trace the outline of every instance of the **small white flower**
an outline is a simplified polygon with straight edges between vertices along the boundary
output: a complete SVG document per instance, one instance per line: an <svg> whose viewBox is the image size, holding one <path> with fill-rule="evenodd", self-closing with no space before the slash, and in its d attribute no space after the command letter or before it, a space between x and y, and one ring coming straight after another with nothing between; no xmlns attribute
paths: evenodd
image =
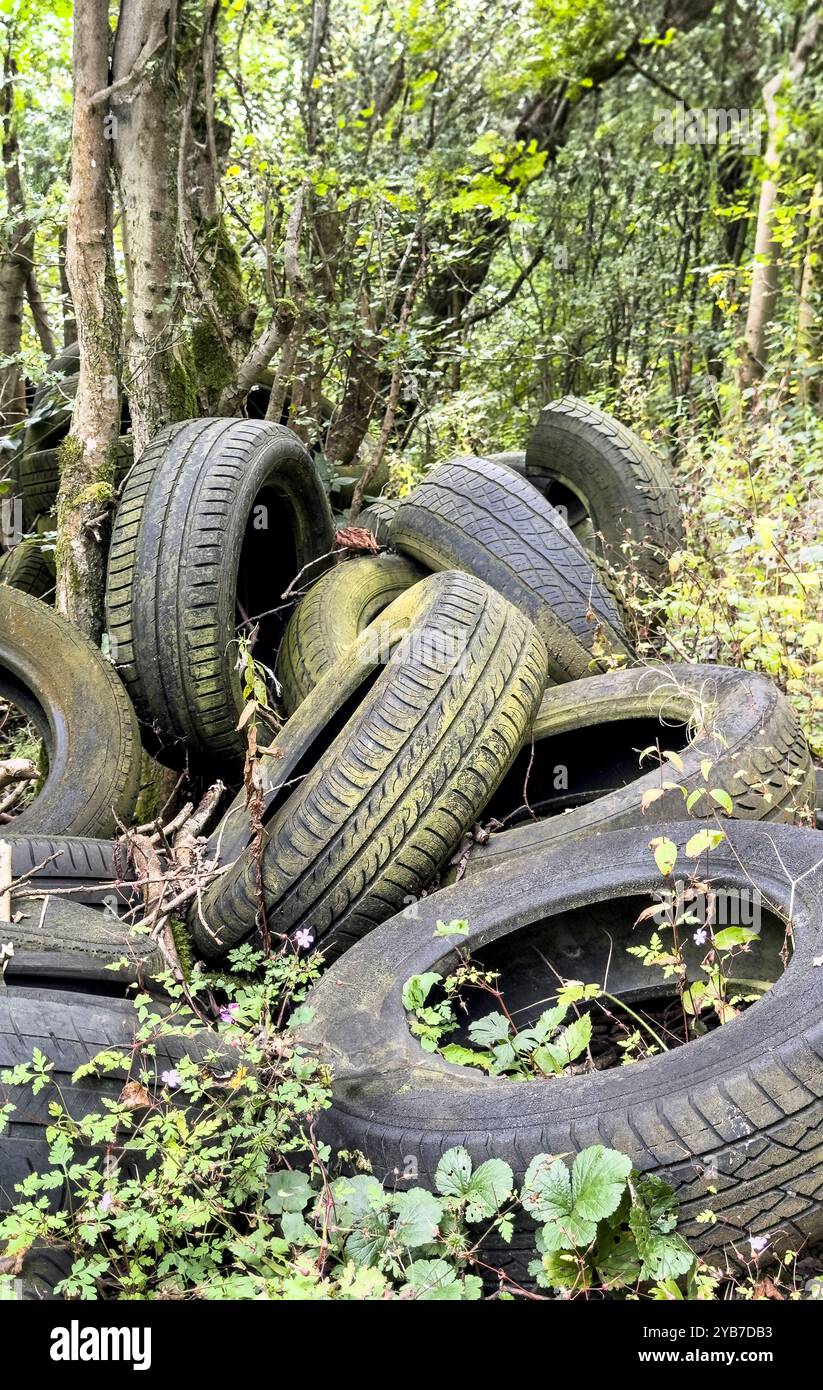
<svg viewBox="0 0 823 1390"><path fill-rule="evenodd" d="M753 1257L758 1258L763 1252L769 1244L769 1240L767 1236L753 1236L749 1241Z"/></svg>

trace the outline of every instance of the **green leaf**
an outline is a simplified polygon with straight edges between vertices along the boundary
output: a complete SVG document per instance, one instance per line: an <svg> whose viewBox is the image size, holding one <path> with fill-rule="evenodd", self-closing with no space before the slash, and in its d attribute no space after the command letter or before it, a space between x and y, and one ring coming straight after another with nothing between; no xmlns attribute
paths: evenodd
<svg viewBox="0 0 823 1390"><path fill-rule="evenodd" d="M434 1179L436 1190L443 1196L463 1197L466 1193L472 1176L473 1166L471 1158L467 1150L461 1146L455 1146L444 1153L437 1166Z"/></svg>
<svg viewBox="0 0 823 1390"><path fill-rule="evenodd" d="M665 837L657 837L650 842L650 847L653 851L656 864L663 875L670 875L674 868L677 860L677 848L673 841Z"/></svg>
<svg viewBox="0 0 823 1390"><path fill-rule="evenodd" d="M305 1173L289 1170L270 1175L268 1186L268 1196L264 1209L273 1214L302 1212L314 1194L311 1184Z"/></svg>
<svg viewBox="0 0 823 1390"><path fill-rule="evenodd" d="M497 1043L507 1041L510 1033L510 1024L503 1014L495 1012L487 1015L482 1018L471 1023L468 1028L468 1033L471 1041L481 1046L492 1046Z"/></svg>
<svg viewBox="0 0 823 1390"><path fill-rule="evenodd" d="M729 793L722 789L710 789L710 797L730 816L733 814L733 803Z"/></svg>
<svg viewBox="0 0 823 1390"><path fill-rule="evenodd" d="M712 940L715 947L720 950L725 950L737 946L742 946L747 944L758 937L759 933L751 929L735 926L731 926L713 934Z"/></svg>
<svg viewBox="0 0 823 1390"><path fill-rule="evenodd" d="M465 1066L474 1066L490 1073L493 1068L493 1059L491 1053L476 1051L454 1043L443 1046L439 1049L441 1057L454 1064Z"/></svg>
<svg viewBox="0 0 823 1390"><path fill-rule="evenodd" d="M684 851L688 857L695 857L718 846L725 838L725 832L716 829L706 828L700 830L688 840Z"/></svg>
<svg viewBox="0 0 823 1390"><path fill-rule="evenodd" d="M572 1171L572 1193L575 1210L586 1219L596 1222L611 1214L619 1204L632 1166L630 1158L623 1153L597 1145L583 1150L575 1159Z"/></svg>
<svg viewBox="0 0 823 1390"><path fill-rule="evenodd" d="M438 919L436 925L434 935L440 937L447 937L455 935L466 936L470 930L468 920L462 919L456 919L446 923Z"/></svg>
<svg viewBox="0 0 823 1390"><path fill-rule="evenodd" d="M408 1192L397 1194L394 1199L393 1204L398 1216L396 1231L398 1238L405 1246L412 1248L430 1243L435 1239L443 1213L442 1203L432 1194L421 1188L415 1188Z"/></svg>
<svg viewBox="0 0 823 1390"><path fill-rule="evenodd" d="M545 1043L534 1052L534 1061L544 1070L559 1073L584 1052L588 1045L592 1034L592 1022L590 1014L585 1014L562 1029L554 1041Z"/></svg>
<svg viewBox="0 0 823 1390"><path fill-rule="evenodd" d="M402 992L402 1000L403 1006L408 1012L413 1012L423 1006L431 990L436 983L442 982L442 976L432 971L410 977L405 983Z"/></svg>

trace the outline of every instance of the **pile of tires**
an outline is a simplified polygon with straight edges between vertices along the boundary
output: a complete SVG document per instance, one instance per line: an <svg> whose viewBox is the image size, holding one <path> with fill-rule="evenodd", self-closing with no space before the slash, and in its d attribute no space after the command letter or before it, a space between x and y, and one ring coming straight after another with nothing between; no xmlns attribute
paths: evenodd
<svg viewBox="0 0 823 1390"><path fill-rule="evenodd" d="M197 846L209 877L181 909L193 956L217 963L247 940L321 951L328 966L304 1040L331 1061L335 1097L319 1128L335 1146L362 1150L382 1177L413 1151L421 1181L431 1180L441 1150L460 1142L477 1158L500 1154L521 1174L531 1152L572 1153L601 1140L625 1148L639 1168L666 1170L694 1215L704 1194L700 1164L720 1175L724 1219L696 1236L706 1245L760 1230L757 1201L764 1192L795 1234L818 1230L819 1203L808 1185L819 1089L810 1060L821 1003L805 954L821 892L814 767L794 710L772 681L741 669L639 661L610 554L656 578L682 535L673 483L637 436L587 404L568 398L545 408L524 454L456 457L438 464L402 500L373 502L354 523L373 534L369 554L352 550L352 530L338 531L322 470L293 432L263 419L200 419L169 425L132 464L124 448L122 482L107 562L105 656L47 606L54 577L47 536L34 534L0 559L0 726L14 709L39 739L40 763L25 802L0 827L11 852L13 920L0 930L14 944L0 993L0 1069L59 1036L69 1076L78 1056L127 1036L135 1021L124 996L130 983L152 988L163 961L155 938L129 934L145 898L129 849L146 757L186 775L200 791L219 779L228 788L213 832ZM538 931L569 956L600 950L580 911L661 886L648 845L652 825L682 844L684 807L695 817L729 818L729 835L710 871L731 882L744 859L777 911L789 892L774 863L790 870L795 957L788 975L734 1028L628 1070L561 1082L562 1104L542 1089L474 1075L419 1050L399 1003L404 980L450 955L433 931L438 920L468 919L471 945L505 964L523 960L523 932ZM51 448L67 418L53 419L41 400L16 469L32 525L52 506L58 480ZM46 1116L34 1108L0 1140L0 1210L42 1153ZM739 1161L724 1103L752 1125L758 1144ZM764 1036L781 1057L770 1070L761 1054ZM803 1008L788 1008L792 980L803 990ZM97 1083L85 1082L76 1104L92 1104ZM721 799L702 796L708 766ZM637 987L628 967L614 989ZM528 1008L528 970L518 983Z"/></svg>

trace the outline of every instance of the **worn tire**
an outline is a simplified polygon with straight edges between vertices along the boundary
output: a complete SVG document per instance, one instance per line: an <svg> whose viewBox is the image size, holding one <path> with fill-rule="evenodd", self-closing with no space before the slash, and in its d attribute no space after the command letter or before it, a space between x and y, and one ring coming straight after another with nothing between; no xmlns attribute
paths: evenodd
<svg viewBox="0 0 823 1390"><path fill-rule="evenodd" d="M737 891L759 887L765 903L793 924L794 951L788 969L758 1003L722 1028L649 1060L591 1074L525 1083L486 1076L423 1051L410 1032L401 999L404 981L427 970L447 974L458 963L455 949L433 932L438 919L468 918L470 932L459 940L460 951L476 956L497 941L499 954L516 950L515 932L534 927L546 952L554 954L555 933L573 932L573 909L580 919L596 903L656 892L663 886L642 827L544 849L529 860L509 861L465 884L442 890L389 920L329 970L309 997L312 1019L300 1029L301 1040L329 1062L334 1077L332 1106L319 1117L319 1136L335 1149L361 1150L379 1178L402 1186L415 1160L414 1184L431 1187L437 1162L445 1150L461 1144L477 1164L493 1155L510 1164L520 1185L531 1157L539 1153L569 1156L595 1143L623 1150L642 1172L656 1172L675 1186L681 1205L681 1232L701 1252L733 1243L746 1252L750 1234L767 1233L774 1248L798 1248L823 1228L823 971L815 967L823 902L823 835L787 826L762 827L739 823L727 826L728 840L711 853L703 879ZM512 1247L493 1248L484 1255L522 1278L533 1242L522 1214ZM689 822L667 827L681 851L695 827ZM706 1207L716 1213L714 1224L696 1220ZM543 995L553 993L548 968L542 977Z"/></svg>
<svg viewBox="0 0 823 1390"><path fill-rule="evenodd" d="M12 893L13 922L3 927L3 939L12 943L15 954L7 961L4 977L6 983L34 986L102 990L107 993L124 992L127 984L137 982L146 985L152 976L164 970L162 954L153 939L145 935L133 936L125 923L108 911L82 905L69 898L46 894L35 896L27 885L27 892Z"/></svg>
<svg viewBox="0 0 823 1390"><path fill-rule="evenodd" d="M125 841L65 836L27 835L7 832L4 826L2 838L12 846L12 874L15 881L25 878L27 891L44 893L67 889L67 900L82 904L109 904L118 911L143 901L140 889L132 883L133 875L128 865Z"/></svg>
<svg viewBox="0 0 823 1390"><path fill-rule="evenodd" d="M502 818L521 787L534 750L528 797L534 811L555 812L495 834L471 850L466 866L467 873L483 869L514 854L531 854L549 844L573 842L578 836L644 823L651 827L683 816L686 795L701 787L725 790L731 798L733 818L774 822L808 818L815 803L815 782L810 752L793 706L769 678L734 668L675 664L668 666L610 673L547 691L532 729L531 738L487 813ZM634 748L650 747L656 740L682 757L682 772L673 761L644 773ZM555 768L567 765L569 787L558 797L552 788L541 806L541 779L548 790ZM718 812L718 805L705 794L688 811L696 817ZM664 782L672 784L643 811L642 798ZM688 725L688 743L680 747L671 723ZM705 782L699 765L706 758L712 763Z"/></svg>
<svg viewBox="0 0 823 1390"><path fill-rule="evenodd" d="M45 602L53 602L55 586L55 562L53 549L45 549L40 536L30 536L11 548L0 560L0 584L19 590Z"/></svg>
<svg viewBox="0 0 823 1390"><path fill-rule="evenodd" d="M423 572L411 562L399 556L386 555L353 559L338 565L321 577L301 600L289 620L278 657L277 676L281 686L281 701L290 715L328 669L339 659L358 636L393 600L423 577Z"/></svg>
<svg viewBox="0 0 823 1390"><path fill-rule="evenodd" d="M357 520L357 525L371 531L380 546L386 547L391 544L391 532L395 515L400 504L399 499L388 499L382 498L362 510Z"/></svg>
<svg viewBox="0 0 823 1390"><path fill-rule="evenodd" d="M56 502L60 482L59 454L57 448L39 450L27 450L21 455L19 471L23 502L23 519L25 527L29 528L40 514L51 512ZM118 440L115 453L114 486L119 488L133 461L133 442L131 436L124 436Z"/></svg>
<svg viewBox="0 0 823 1390"><path fill-rule="evenodd" d="M676 491L666 468L638 436L607 413L573 396L565 396L543 408L526 450L526 474L552 503L563 502L569 509L569 523L574 527L580 507L590 516L595 532L601 534L606 551L618 551L629 535L635 543L637 567L652 581L659 584L667 578L667 557L682 544L683 527Z"/></svg>
<svg viewBox="0 0 823 1390"><path fill-rule="evenodd" d="M263 892L269 929L280 934L305 929L329 956L338 953L398 908L406 895L419 893L453 851L505 773L534 717L545 679L545 649L531 622L475 576L450 573L428 576L398 598L325 675L287 723L275 747L302 745L301 780L284 802L267 807L261 859ZM196 944L206 957L220 955L254 930L258 911L256 858L247 850L206 890L189 923ZM343 726L318 758L317 744L352 689L354 707L342 705ZM294 754L270 760L281 785L290 782L296 759ZM222 838L237 847L230 811ZM370 673L381 671L364 695Z"/></svg>
<svg viewBox="0 0 823 1390"><path fill-rule="evenodd" d="M188 750L223 761L241 756L245 741L236 727L244 701L236 661L237 606L242 603L249 617L278 608L283 590L303 568L323 569L332 545L332 519L322 485L309 454L290 431L261 421L208 419L171 426L159 434L136 463L124 488L113 531L107 579L107 622L119 669L142 722L156 735L160 759L174 761ZM255 656L273 668L282 621L276 617L263 621ZM254 527L260 506L276 533Z"/></svg>
<svg viewBox="0 0 823 1390"><path fill-rule="evenodd" d="M120 822L128 824L139 790L140 755L139 730L129 698L112 666L87 639L43 602L0 584L0 696L10 700L31 718L44 742L49 762L48 774L38 797L12 823L16 834L114 835Z"/></svg>
<svg viewBox="0 0 823 1390"><path fill-rule="evenodd" d="M122 1089L140 1022L132 1001L85 993L10 985L0 992L0 1072L31 1061L33 1050L38 1047L54 1065L47 1085L34 1096L29 1086L3 1086L2 1098L15 1106L0 1137L0 1210L7 1210L15 1201L14 1186L32 1173L52 1171L45 1129L54 1123L49 1111L58 1087L61 1102L75 1120L102 1109L104 1098L116 1099ZM175 1065L184 1054L198 1055L208 1043L208 1029L201 1040L163 1039L157 1046L156 1073ZM124 1059L123 1073L73 1080L73 1073L103 1050L123 1049ZM65 1185L57 1184L54 1194L55 1205L62 1205L67 1197Z"/></svg>
<svg viewBox="0 0 823 1390"><path fill-rule="evenodd" d="M600 634L614 651L630 655L618 612L569 529L530 483L502 466L469 455L438 466L399 506L392 530L393 546L433 570L455 568L478 575L533 619L547 646L550 660L549 675L555 682L589 675L593 665L592 648Z"/></svg>

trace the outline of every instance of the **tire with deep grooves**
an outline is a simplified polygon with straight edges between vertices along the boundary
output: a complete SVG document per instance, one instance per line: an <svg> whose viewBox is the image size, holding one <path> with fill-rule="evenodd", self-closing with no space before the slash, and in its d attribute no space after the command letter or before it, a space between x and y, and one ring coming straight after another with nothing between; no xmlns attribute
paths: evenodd
<svg viewBox="0 0 823 1390"><path fill-rule="evenodd" d="M390 499L382 498L364 508L357 519L357 525L371 531L380 546L388 546L391 542L391 530L396 513L400 504L399 499Z"/></svg>
<svg viewBox="0 0 823 1390"><path fill-rule="evenodd" d="M7 962L4 977L5 984L15 983L79 989L102 989L111 994L134 980L146 984L164 968L162 953L150 936L130 934L129 926L111 912L79 903L74 898L45 893L36 894L27 886L12 896L13 921L4 927L4 938L13 945L13 954Z"/></svg>
<svg viewBox="0 0 823 1390"><path fill-rule="evenodd" d="M140 889L132 884L125 841L54 835L19 834L4 827L3 839L12 845L12 874L14 882L26 878L26 886L30 891L47 892L68 888L71 901L86 904L100 904L109 901L115 909L142 900Z"/></svg>
<svg viewBox="0 0 823 1390"><path fill-rule="evenodd" d="M418 894L453 851L505 773L533 719L545 679L545 649L531 622L480 580L457 572L429 576L400 596L325 675L287 723L283 736L294 739L304 730L319 738L341 689L384 664L373 649L393 636L394 648L385 665L340 732L266 824L262 848L262 885L270 931L282 933L304 928L329 956L337 953L398 908L408 894ZM204 892L200 909L190 915L190 929L199 949L208 956L219 955L255 929L257 915L257 861L249 850Z"/></svg>
<svg viewBox="0 0 823 1390"><path fill-rule="evenodd" d="M320 578L300 601L289 620L278 657L277 674L281 687L281 700L287 712L292 713L330 666L334 664L368 624L400 594L423 577L423 571L402 556L385 555L352 559L336 566Z"/></svg>
<svg viewBox="0 0 823 1390"><path fill-rule="evenodd" d="M482 458L466 456L441 464L400 503L392 529L393 546L431 569L460 568L483 579L531 617L547 645L550 659L549 675L555 680L574 679L591 673L592 648L601 636L615 652L630 654L616 606L591 567L586 554L560 517L530 483L508 469Z"/></svg>
<svg viewBox="0 0 823 1390"><path fill-rule="evenodd" d="M729 793L733 815L736 819L775 821L811 820L816 798L814 770L808 745L792 704L769 678L736 668L676 664L654 668L613 672L547 691L531 731L534 759L529 746L520 756L523 763L531 761L531 778L539 775L542 741L556 738L561 756L564 736L581 729L605 731L618 721L652 717L660 722L655 734L661 749L671 748L673 720L690 727L690 742L678 755L682 764L666 760L662 768L633 754L627 782L584 804L492 835L487 843L473 847L466 865L468 873L485 868L514 854L527 856L550 844L571 842L582 833L598 833L639 823L662 824L683 815L686 794L705 788L689 810L696 817L718 814L719 804L710 796L710 788ZM616 744L604 751L601 764L604 783L609 784L609 760L622 751ZM643 810L642 797L652 792L656 798ZM706 778L701 769L708 759Z"/></svg>
<svg viewBox="0 0 823 1390"><path fill-rule="evenodd" d="M43 601L53 601L55 585L55 563L53 549L45 549L40 536L30 536L11 548L0 560L0 584L19 590Z"/></svg>
<svg viewBox="0 0 823 1390"><path fill-rule="evenodd" d="M667 575L667 556L682 543L683 529L676 491L666 468L638 436L607 413L573 396L566 396L545 406L526 448L526 473L552 502L557 488L581 500L606 548L617 552L629 533L637 548L636 564L653 582L662 583Z"/></svg>
<svg viewBox="0 0 823 1390"><path fill-rule="evenodd" d="M38 515L50 512L55 505L60 481L59 453L57 448L38 450L25 450L21 456L19 468L20 485L23 498L23 520L26 527L30 527ZM130 435L118 439L115 451L114 476L114 487L119 487L133 461L133 443Z"/></svg>
<svg viewBox="0 0 823 1390"><path fill-rule="evenodd" d="M643 1172L656 1172L674 1185L681 1203L680 1231L700 1252L732 1243L746 1252L750 1235L767 1234L774 1249L797 1248L823 1230L823 970L816 967L823 902L823 836L812 830L776 825L766 834L741 822L728 825L726 841L701 860L700 876L712 886L750 892L754 884L778 918L792 916L794 950L787 970L757 1004L721 1028L646 1061L590 1074L524 1082L486 1076L423 1051L410 1033L400 997L407 978L430 970L445 975L458 963L455 949L434 934L436 920L468 919L469 935L460 939L460 952L477 953L522 927L542 932L543 952L552 955L553 918L598 902L658 893L662 885L643 827L545 849L528 860L511 861L423 900L380 927L328 970L309 998L312 1019L300 1029L301 1040L328 1061L334 1076L332 1107L320 1116L319 1134L331 1147L364 1152L377 1176L396 1186L414 1158L414 1185L432 1186L436 1164L447 1149L464 1145L476 1164L494 1155L510 1163L519 1185L531 1158L538 1153L568 1156L596 1143L622 1150ZM484 1254L522 1278L533 1242L526 1217L512 1244ZM688 822L667 827L681 855L695 824ZM712 1224L697 1219L708 1207L715 1215Z"/></svg>
<svg viewBox="0 0 823 1390"><path fill-rule="evenodd" d="M243 704L236 650L238 588L251 585L252 616L278 608L285 587L300 570L322 569L332 543L332 519L320 479L307 451L290 431L262 421L207 419L174 425L161 432L136 463L125 484L113 531L107 578L107 622L117 664L143 723L157 734L161 754L174 762L187 744L191 751L218 760L238 757L245 743L235 727ZM270 571L244 567L244 544L255 538L257 521L265 519L269 530L263 530ZM254 655L273 666L275 655L260 638ZM278 577L277 565L293 554L294 573ZM265 497L265 516L256 514ZM255 565L263 569L261 549Z"/></svg>
<svg viewBox="0 0 823 1390"><path fill-rule="evenodd" d="M129 698L112 666L80 632L41 601L0 584L0 697L8 699L31 718L45 744L50 767L44 785L34 801L12 823L16 833L110 836L132 816L140 784L140 746L137 722Z"/></svg>

